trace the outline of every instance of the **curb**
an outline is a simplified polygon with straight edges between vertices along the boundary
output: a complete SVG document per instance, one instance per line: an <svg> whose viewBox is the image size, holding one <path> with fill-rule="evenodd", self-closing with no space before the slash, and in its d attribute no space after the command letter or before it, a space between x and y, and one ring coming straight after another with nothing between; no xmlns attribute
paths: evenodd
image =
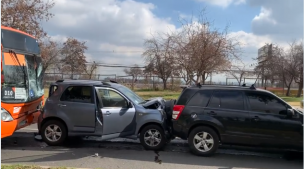
<svg viewBox="0 0 304 169"><path fill-rule="evenodd" d="M68 167L52 166L45 166L33 165L23 164L25 165L21 164L13 164L5 163L1 163L1 166L4 166L2 165L7 166L35 166L45 169L94 169L92 168L82 168L72 167Z"/></svg>

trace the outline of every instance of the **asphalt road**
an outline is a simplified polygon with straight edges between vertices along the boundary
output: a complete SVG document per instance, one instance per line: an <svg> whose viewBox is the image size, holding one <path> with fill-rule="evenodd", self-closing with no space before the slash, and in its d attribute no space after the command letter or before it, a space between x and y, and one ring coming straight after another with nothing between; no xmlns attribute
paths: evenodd
<svg viewBox="0 0 304 169"><path fill-rule="evenodd" d="M298 169L303 168L303 154L292 154L287 156L282 152L266 150L262 150L239 147L228 147L222 146L216 155L211 157L200 157L189 154L187 145L182 141L176 141L166 147L164 151L158 152L158 157L156 152L144 150L138 142L120 139L104 142L94 141L93 138L85 140L78 138L71 138L61 147L49 147L43 142L35 140L33 134L36 130L36 126L31 126L17 132L11 137L5 138L1 140L1 148L2 146L1 159L1 163L7 163L30 164L48 166L58 166L86 168L119 169L148 169L152 168L177 169L194 168L207 169L243 169L247 168L264 169Z"/></svg>

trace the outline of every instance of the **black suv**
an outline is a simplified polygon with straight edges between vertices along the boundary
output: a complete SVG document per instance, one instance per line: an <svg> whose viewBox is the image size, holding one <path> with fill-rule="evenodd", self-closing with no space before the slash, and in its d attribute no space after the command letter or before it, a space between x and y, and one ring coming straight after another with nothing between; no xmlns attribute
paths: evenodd
<svg viewBox="0 0 304 169"><path fill-rule="evenodd" d="M302 151L303 147L303 112L295 109L274 94L265 90L257 89L253 86L249 87L241 87L205 85L203 86L194 86L185 88L173 108L172 120L173 126L173 134L176 136L188 141L191 152L197 155L205 156L209 156L215 153L220 143L227 144L267 147Z"/></svg>

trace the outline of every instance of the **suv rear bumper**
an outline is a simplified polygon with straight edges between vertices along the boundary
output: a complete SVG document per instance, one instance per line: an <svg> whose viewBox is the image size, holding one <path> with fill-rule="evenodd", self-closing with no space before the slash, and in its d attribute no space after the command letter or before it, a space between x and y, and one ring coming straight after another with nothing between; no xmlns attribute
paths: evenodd
<svg viewBox="0 0 304 169"><path fill-rule="evenodd" d="M178 121L174 120L172 120L172 134L174 137L178 137L185 140L187 139L188 135L187 129L180 124L179 125Z"/></svg>

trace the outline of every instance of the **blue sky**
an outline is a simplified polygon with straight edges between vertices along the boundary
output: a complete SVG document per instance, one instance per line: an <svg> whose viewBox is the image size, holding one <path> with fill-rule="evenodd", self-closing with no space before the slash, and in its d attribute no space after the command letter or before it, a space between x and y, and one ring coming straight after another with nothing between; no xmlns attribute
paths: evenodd
<svg viewBox="0 0 304 169"><path fill-rule="evenodd" d="M156 7L153 11L155 15L165 18L170 17L172 21L176 26L180 26L178 19L180 14L188 15L190 16L193 14L195 17L202 9L206 8L207 16L210 20L214 20L215 27L224 28L229 22L230 26L230 31L235 31L242 30L247 32L251 32L251 21L255 16L259 14L261 8L251 6L247 4L231 5L229 7L223 8L222 6L218 6L205 2L200 2L193 0L154 0L153 3ZM139 2L151 3L153 1L145 0L141 1L137 0Z"/></svg>
<svg viewBox="0 0 304 169"><path fill-rule="evenodd" d="M141 55L144 50L143 44L144 40L151 37L151 33L174 31L180 28L179 17L197 16L202 9L206 7L206 16L210 21L214 21L214 27L222 30L228 24L230 25L229 30L229 35L236 37L242 44L242 49L243 53L241 57L248 68L250 64L255 62L251 59L256 57L258 49L266 43L274 43L286 48L293 40L299 40L303 39L303 0L152 0L104 0L100 1L92 0L55 0L55 6L51 11L56 15L44 24L43 22L44 29L51 35L54 40L62 41L69 37L73 37L83 41L87 41L88 50L86 52L87 59L101 63L131 65L135 64L144 65L144 61ZM124 75L123 69L111 68L105 68L103 67L99 69L99 74L111 74ZM226 75L221 74L213 77L213 80L220 81L225 81Z"/></svg>

